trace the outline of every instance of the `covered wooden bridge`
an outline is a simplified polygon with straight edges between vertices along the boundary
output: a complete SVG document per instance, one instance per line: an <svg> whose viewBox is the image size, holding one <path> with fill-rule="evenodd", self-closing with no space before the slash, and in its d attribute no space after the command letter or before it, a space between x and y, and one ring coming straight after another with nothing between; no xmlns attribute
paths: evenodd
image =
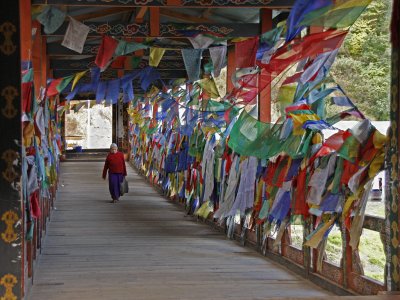
<svg viewBox="0 0 400 300"><path fill-rule="evenodd" d="M351 25L372 1L210 0L20 0L0 3L0 191L0 299L285 299L304 298L395 299L400 293L399 263L399 127L399 0L393 0L392 33L392 80L389 136L379 132L363 115L340 87L324 80ZM110 204L107 183L100 178L106 152L66 153L66 113L79 109L86 105L102 104L112 107L112 139L125 155L130 189L117 204ZM362 228L379 233L385 255L382 280L376 280L364 272L358 251ZM374 176L381 171L385 172L385 217L369 216L366 207ZM322 130L331 129L337 120L350 116L359 122L352 130L340 130L324 140ZM340 257L336 264L327 257L328 234L337 229ZM324 118L321 108L328 95L336 105L346 108L331 118ZM278 118L272 102L278 99L282 104L282 119ZM300 242L294 241L293 226L300 228Z"/></svg>

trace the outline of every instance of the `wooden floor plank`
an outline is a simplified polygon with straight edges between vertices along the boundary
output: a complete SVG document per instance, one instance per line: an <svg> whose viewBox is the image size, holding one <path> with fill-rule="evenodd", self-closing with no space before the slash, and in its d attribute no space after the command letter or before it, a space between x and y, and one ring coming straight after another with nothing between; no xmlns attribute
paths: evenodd
<svg viewBox="0 0 400 300"><path fill-rule="evenodd" d="M323 297L331 294L248 248L243 248L208 226L185 215L184 211L161 196L146 182L131 169L129 171L130 192L116 204L111 204L107 183L101 179L102 162L69 162L62 164L62 171L58 196L48 229L38 266L35 270L33 284L28 299L34 300L49 299L79 299L83 300L102 299L263 299L279 297L287 298L291 297L300 298Z"/></svg>

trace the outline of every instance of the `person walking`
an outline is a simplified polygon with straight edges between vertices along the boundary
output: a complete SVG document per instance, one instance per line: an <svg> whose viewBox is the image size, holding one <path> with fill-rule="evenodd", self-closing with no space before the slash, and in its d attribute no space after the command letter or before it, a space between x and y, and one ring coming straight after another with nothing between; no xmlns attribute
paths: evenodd
<svg viewBox="0 0 400 300"><path fill-rule="evenodd" d="M109 183L109 189L112 199L111 203L116 203L121 195L120 186L124 178L127 174L123 153L118 151L118 146L113 142L110 147L110 152L107 156L104 166L102 176L105 181L108 169Z"/></svg>

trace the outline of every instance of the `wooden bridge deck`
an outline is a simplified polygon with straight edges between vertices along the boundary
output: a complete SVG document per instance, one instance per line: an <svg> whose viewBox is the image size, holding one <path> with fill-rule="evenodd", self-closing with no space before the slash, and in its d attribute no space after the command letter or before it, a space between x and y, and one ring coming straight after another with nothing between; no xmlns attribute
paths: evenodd
<svg viewBox="0 0 400 300"><path fill-rule="evenodd" d="M127 170L131 191L121 199L120 203L111 204L107 183L101 179L102 162L63 162L58 197L38 264L35 270L33 284L27 298L32 300L41 299L85 299L237 299L300 298L324 297L331 294L248 248L244 248L202 223L197 222L179 207L169 202L161 196L131 169Z"/></svg>

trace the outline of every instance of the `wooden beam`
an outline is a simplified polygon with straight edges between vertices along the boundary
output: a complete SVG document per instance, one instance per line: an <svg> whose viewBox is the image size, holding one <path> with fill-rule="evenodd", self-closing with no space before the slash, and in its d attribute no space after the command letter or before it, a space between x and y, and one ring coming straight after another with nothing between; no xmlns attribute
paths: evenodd
<svg viewBox="0 0 400 300"><path fill-rule="evenodd" d="M215 0L202 1L196 0L185 0L183 3L179 0L169 0L165 1L159 0L147 0L145 4L140 4L140 6L155 7L163 7L167 6L178 7L191 7L195 8L220 7L224 8L229 7L257 7L261 8L266 7L273 9L286 9L292 7L295 0L272 0L268 1L264 0L245 0L241 1L233 0L223 0L225 1ZM32 4L37 5L54 5L77 6L97 6L110 7L114 6L125 7L134 7L138 6L137 1L103 0L32 0Z"/></svg>
<svg viewBox="0 0 400 300"><path fill-rule="evenodd" d="M230 46L229 48L228 46L227 57L227 79L226 77L227 83L227 94L233 90L234 86L231 79L235 71L236 73L235 54L235 48L234 46Z"/></svg>
<svg viewBox="0 0 400 300"><path fill-rule="evenodd" d="M167 0L167 6L182 6L182 0Z"/></svg>
<svg viewBox="0 0 400 300"><path fill-rule="evenodd" d="M161 10L160 14L164 16L170 17L175 19L180 20L187 22L198 23L216 23L212 20L204 17L198 17L182 13L169 9L161 9Z"/></svg>
<svg viewBox="0 0 400 300"><path fill-rule="evenodd" d="M158 70L159 73L162 79L164 80L183 78L187 77L186 70ZM49 75L49 77L58 78L65 77L74 74L78 72L83 71L82 69L79 69L75 70L55 70L52 72L53 76ZM118 77L117 72L118 74L118 70L112 69L104 71L101 76L102 80L108 80L115 79Z"/></svg>
<svg viewBox="0 0 400 300"><path fill-rule="evenodd" d="M79 69L83 70L88 69L96 66L92 57L87 59L77 60L70 60L66 59L54 60L51 61L50 67L55 70L79 70ZM182 59L169 60L162 59L157 69L162 70L160 69L167 70L184 70L185 66ZM148 60L142 59L139 64L139 68L143 68L148 66ZM110 68L111 69L124 69L120 67ZM129 60L131 57L128 56L126 59Z"/></svg>
<svg viewBox="0 0 400 300"><path fill-rule="evenodd" d="M148 7L146 6L141 6L139 10L137 14L136 13L135 22L138 23L143 23L144 17L148 10Z"/></svg>
<svg viewBox="0 0 400 300"><path fill-rule="evenodd" d="M151 7L150 10L150 35L151 37L155 37L160 35L160 11L159 7Z"/></svg>
<svg viewBox="0 0 400 300"><path fill-rule="evenodd" d="M129 23L113 22L106 23L102 22L87 22L86 25L90 27L89 37L98 37L102 34L111 35L117 37L122 37L126 38L131 37L162 37L185 38L184 30L205 31L210 31L223 36L236 37L252 37L260 34L259 24L255 23L203 23L199 24L187 23L177 23L159 24L159 13L159 8L150 8L151 22L139 24L138 23L130 24ZM55 33L46 35L49 36L58 36L63 37L68 25L66 21Z"/></svg>
<svg viewBox="0 0 400 300"><path fill-rule="evenodd" d="M117 14L126 13L133 11L133 10L134 9L130 8L111 7L111 8L102 9L102 10L94 12L87 13L85 14L72 16L75 20L82 21L80 22L85 21L102 17L104 17Z"/></svg>

